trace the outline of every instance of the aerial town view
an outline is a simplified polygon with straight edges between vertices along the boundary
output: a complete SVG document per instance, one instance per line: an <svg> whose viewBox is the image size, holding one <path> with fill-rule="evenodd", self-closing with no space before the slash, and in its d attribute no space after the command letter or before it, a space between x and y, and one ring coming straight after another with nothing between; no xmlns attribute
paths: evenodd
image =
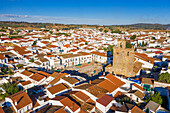
<svg viewBox="0 0 170 113"><path fill-rule="evenodd" d="M0 0L0 91L0 113L170 113L170 0L123 0L119 1L113 0L59 0Z"/></svg>

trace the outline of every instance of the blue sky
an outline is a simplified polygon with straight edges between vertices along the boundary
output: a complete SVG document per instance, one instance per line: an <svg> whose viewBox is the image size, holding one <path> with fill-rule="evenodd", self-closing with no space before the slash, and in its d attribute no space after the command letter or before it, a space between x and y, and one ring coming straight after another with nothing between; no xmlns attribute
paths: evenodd
<svg viewBox="0 0 170 113"><path fill-rule="evenodd" d="M0 0L0 21L15 21L38 22L60 23L69 24L97 24L104 25L102 24L109 25L125 24L146 23L151 23L170 24L170 0Z"/></svg>

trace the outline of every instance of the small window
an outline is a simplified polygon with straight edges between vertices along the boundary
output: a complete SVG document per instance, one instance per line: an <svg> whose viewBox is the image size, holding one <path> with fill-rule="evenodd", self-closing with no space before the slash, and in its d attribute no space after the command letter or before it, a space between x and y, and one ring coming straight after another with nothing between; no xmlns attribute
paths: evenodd
<svg viewBox="0 0 170 113"><path fill-rule="evenodd" d="M120 52L117 52L117 56L119 53Z"/></svg>
<svg viewBox="0 0 170 113"><path fill-rule="evenodd" d="M129 52L127 52L127 56L129 56Z"/></svg>

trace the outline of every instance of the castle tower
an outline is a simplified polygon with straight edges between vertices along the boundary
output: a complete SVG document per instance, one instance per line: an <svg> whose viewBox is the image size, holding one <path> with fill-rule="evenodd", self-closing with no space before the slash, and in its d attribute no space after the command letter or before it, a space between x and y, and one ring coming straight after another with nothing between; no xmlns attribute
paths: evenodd
<svg viewBox="0 0 170 113"><path fill-rule="evenodd" d="M127 77L134 77L135 75L133 71L134 57L135 56L134 49L132 48L126 48L126 41L124 40L120 40L119 42L118 40L118 45L113 48L113 63L112 72L113 70L115 74L118 74L123 75Z"/></svg>

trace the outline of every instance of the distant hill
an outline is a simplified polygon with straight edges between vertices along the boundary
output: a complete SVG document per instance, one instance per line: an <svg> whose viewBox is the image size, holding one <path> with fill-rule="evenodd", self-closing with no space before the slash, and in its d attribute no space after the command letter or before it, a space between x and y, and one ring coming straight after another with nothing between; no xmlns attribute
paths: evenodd
<svg viewBox="0 0 170 113"><path fill-rule="evenodd" d="M124 25L120 25L120 26L128 28L132 27L132 29L146 29L159 30L166 30L169 26L170 28L170 24L162 25L164 24L152 24L142 23L138 23L138 24Z"/></svg>
<svg viewBox="0 0 170 113"><path fill-rule="evenodd" d="M101 28L101 27L106 28L106 27L110 29L111 30L121 28L132 30L138 29L142 29L159 30L165 30L170 29L170 24L162 25L164 24L154 24L142 23L127 25L102 25L104 26L98 25L89 25L81 24L83 25L77 24L62 24L54 23L56 24L50 23L33 23L23 22L7 21L0 21L0 27L13 27L15 28L20 27L24 27L41 28L55 28L55 26L57 26L61 29L63 29L63 28L67 30L68 29L76 29L80 27L86 27Z"/></svg>

